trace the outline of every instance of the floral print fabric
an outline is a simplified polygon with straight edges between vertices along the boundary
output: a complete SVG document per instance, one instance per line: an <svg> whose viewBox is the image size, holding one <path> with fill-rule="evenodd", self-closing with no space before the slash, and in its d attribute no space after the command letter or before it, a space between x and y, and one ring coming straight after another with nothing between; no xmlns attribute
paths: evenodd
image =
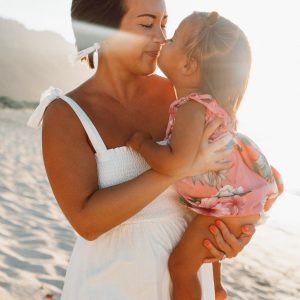
<svg viewBox="0 0 300 300"><path fill-rule="evenodd" d="M179 107L188 101L192 100L206 106L205 125L206 126L217 117L224 120L223 124L218 128L210 138L212 142L228 132L233 133L235 142L234 149L228 159L232 161L235 165L230 169L225 171L215 172L210 172L206 174L185 178L179 181L175 184L181 202L194 211L200 214L210 216L223 217L253 215L269 210L276 199L283 191L283 184L280 175L276 169L269 164L266 158L257 145L248 137L240 133L236 133L236 124L214 99L209 95L204 95L192 94L187 97L182 98L173 102L170 108L170 116L166 135L166 139L170 140L175 121L176 113Z"/></svg>

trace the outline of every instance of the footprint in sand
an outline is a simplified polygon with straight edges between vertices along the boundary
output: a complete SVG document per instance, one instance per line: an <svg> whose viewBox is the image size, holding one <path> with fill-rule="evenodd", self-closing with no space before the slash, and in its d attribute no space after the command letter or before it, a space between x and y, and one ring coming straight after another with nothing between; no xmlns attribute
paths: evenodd
<svg viewBox="0 0 300 300"><path fill-rule="evenodd" d="M43 253L39 251L31 249L21 249L13 246L8 248L12 249L15 253L16 253L23 257L23 258L38 259L50 259L54 258L53 255L48 255L50 254Z"/></svg>

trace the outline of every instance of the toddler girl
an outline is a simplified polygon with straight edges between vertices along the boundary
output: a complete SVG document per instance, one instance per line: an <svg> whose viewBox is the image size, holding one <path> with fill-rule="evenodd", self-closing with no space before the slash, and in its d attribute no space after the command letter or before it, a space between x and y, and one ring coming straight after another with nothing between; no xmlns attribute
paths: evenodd
<svg viewBox="0 0 300 300"><path fill-rule="evenodd" d="M166 133L167 146L159 145L146 133L136 132L126 144L139 152L153 169L161 173L175 172L177 166L194 162L186 161L189 153L199 154L199 147L204 128L217 118L222 120L221 124L210 138L211 142L229 133L234 136L233 150L227 159L234 163L231 169L218 172L209 172L177 181L176 188L181 202L197 214L169 258L169 269L173 284L173 300L201 299L201 288L196 273L209 253L202 243L209 243L208 239L218 230L216 226L210 226L210 231L204 229L212 222L222 220L237 237L241 234L241 225L257 222L264 211L268 210L283 188L278 172L270 165L257 146L246 136L236 132L236 113L246 89L251 65L251 53L248 41L243 32L233 23L214 12L209 14L195 12L181 23L172 39L164 47L159 58L159 66L174 85L178 99L171 104L169 121ZM216 299L223 299L227 296L221 285L219 264L214 264Z"/></svg>

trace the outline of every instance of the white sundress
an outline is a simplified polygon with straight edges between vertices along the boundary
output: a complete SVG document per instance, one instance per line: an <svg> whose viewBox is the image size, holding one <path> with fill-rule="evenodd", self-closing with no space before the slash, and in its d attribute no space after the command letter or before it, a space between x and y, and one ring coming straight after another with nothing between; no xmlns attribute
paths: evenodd
<svg viewBox="0 0 300 300"><path fill-rule="evenodd" d="M131 218L102 235L94 241L88 241L78 236L71 256L65 279L61 300L171 300L172 284L167 265L169 255L180 239L188 224L192 220L193 213L179 203L177 194L173 186L170 186L147 206ZM95 157L97 163L99 188L104 188L128 181L138 176L151 168L138 153L125 146L112 149L107 149L100 135L89 118L76 102L63 94L61 90L51 87L42 94L39 105L29 119L28 126L37 127L41 125L45 109L52 101L59 98L69 104L79 118L96 152ZM215 300L212 268L212 264L203 264L198 273L202 288L202 300Z"/></svg>

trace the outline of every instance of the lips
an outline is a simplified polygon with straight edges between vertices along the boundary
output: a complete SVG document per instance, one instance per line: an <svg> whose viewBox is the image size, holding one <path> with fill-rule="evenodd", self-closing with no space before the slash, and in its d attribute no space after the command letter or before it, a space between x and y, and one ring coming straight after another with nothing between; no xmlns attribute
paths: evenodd
<svg viewBox="0 0 300 300"><path fill-rule="evenodd" d="M160 50L158 51L146 51L146 54L154 58L158 58L159 54L160 54Z"/></svg>

